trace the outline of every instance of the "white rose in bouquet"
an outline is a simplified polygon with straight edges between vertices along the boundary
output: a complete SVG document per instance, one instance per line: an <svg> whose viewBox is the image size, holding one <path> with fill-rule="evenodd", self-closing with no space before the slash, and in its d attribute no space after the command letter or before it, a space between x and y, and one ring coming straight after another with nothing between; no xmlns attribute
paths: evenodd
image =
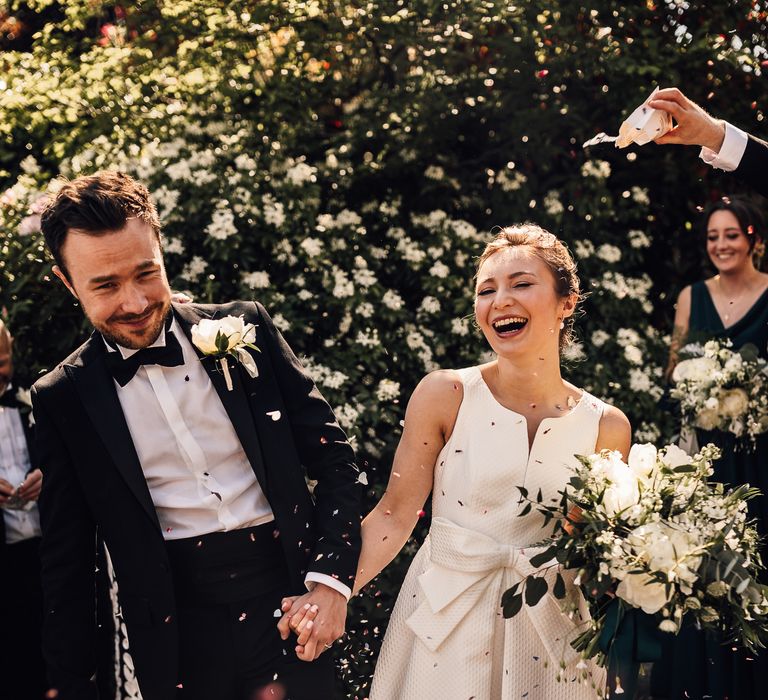
<svg viewBox="0 0 768 700"><path fill-rule="evenodd" d="M691 457L687 452L676 445L670 444L660 452L659 459L668 467L672 469L679 466L686 465L691 463Z"/></svg>
<svg viewBox="0 0 768 700"><path fill-rule="evenodd" d="M720 415L716 409L705 408L697 414L694 423L695 426L706 430L713 430L718 427L720 420Z"/></svg>
<svg viewBox="0 0 768 700"><path fill-rule="evenodd" d="M673 372L672 378L674 382L686 380L694 381L698 383L712 383L715 374L719 368L717 361L709 357L697 357L685 360L678 363Z"/></svg>
<svg viewBox="0 0 768 700"><path fill-rule="evenodd" d="M701 557L697 553L698 542L690 529L683 530L662 522L652 522L632 530L627 539L636 555L647 564L651 571L664 574L669 582L679 581L689 585L694 583L698 577L697 571L701 563Z"/></svg>
<svg viewBox="0 0 768 700"><path fill-rule="evenodd" d="M747 410L749 402L749 398L747 392L741 388L732 388L734 389L724 390L720 397L720 411L722 415L732 418L737 418L743 415Z"/></svg>
<svg viewBox="0 0 768 700"><path fill-rule="evenodd" d="M649 480L656 469L657 461L657 450L655 446L649 443L645 444L636 444L632 445L628 458L628 463L629 467L638 479L645 480Z"/></svg>
<svg viewBox="0 0 768 700"><path fill-rule="evenodd" d="M638 478L630 467L622 461L620 452L614 451L601 458L600 468L608 484L603 495L602 504L605 513L610 517L628 509L637 504L640 498Z"/></svg>
<svg viewBox="0 0 768 700"><path fill-rule="evenodd" d="M616 595L634 607L638 607L648 614L655 614L669 602L671 594L671 588L668 593L666 585L654 580L650 575L643 573L637 574L627 574L617 587Z"/></svg>

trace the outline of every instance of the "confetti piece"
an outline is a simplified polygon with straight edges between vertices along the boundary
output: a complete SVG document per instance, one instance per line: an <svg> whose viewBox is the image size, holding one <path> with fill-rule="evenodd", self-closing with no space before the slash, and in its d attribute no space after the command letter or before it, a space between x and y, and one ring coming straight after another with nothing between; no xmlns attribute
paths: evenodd
<svg viewBox="0 0 768 700"><path fill-rule="evenodd" d="M273 617L276 618L281 618L283 613L282 612L280 609L276 609L273 613Z"/></svg>
<svg viewBox="0 0 768 700"><path fill-rule="evenodd" d="M240 622L242 622L246 619L247 615L245 612L242 612L238 618L239 623Z"/></svg>
<svg viewBox="0 0 768 700"><path fill-rule="evenodd" d="M417 516L420 518L424 517L426 514L424 510L422 509L421 509L417 511Z"/></svg>
<svg viewBox="0 0 768 700"><path fill-rule="evenodd" d="M280 420L281 416L281 412L278 410L273 410L275 411L270 411L265 414L270 417L273 421L277 421Z"/></svg>
<svg viewBox="0 0 768 700"><path fill-rule="evenodd" d="M368 480L366 472L362 471L364 472L360 472L357 479L357 483L359 483L367 486L368 484Z"/></svg>

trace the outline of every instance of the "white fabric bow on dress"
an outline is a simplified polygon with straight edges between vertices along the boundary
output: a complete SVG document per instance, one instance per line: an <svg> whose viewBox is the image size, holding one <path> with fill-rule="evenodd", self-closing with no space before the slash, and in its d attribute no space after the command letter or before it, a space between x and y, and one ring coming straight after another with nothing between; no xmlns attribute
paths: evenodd
<svg viewBox="0 0 768 700"><path fill-rule="evenodd" d="M502 585L505 569L512 572L512 584L542 569L530 565L530 558L542 550L536 547L521 548L498 542L486 535L460 526L444 518L435 517L430 528L431 565L418 579L425 599L406 622L412 630L431 651L436 651L465 617L478 605L484 596L490 596L497 600L499 616L501 612ZM576 623L562 612L561 603L548 592L534 607L525 606L525 610L556 668L563 662L567 666L579 659L578 654L569 643L579 632ZM582 597L580 611L582 619L588 619Z"/></svg>

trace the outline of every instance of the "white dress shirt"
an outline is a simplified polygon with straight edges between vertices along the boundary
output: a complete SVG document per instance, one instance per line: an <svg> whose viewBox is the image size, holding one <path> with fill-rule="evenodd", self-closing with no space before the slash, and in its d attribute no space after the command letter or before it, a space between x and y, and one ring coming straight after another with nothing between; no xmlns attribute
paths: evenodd
<svg viewBox="0 0 768 700"><path fill-rule="evenodd" d="M274 521L274 515L216 390L194 349L174 318L171 328L182 349L185 364L174 367L144 364L123 388L115 381L118 396L165 538L171 540L251 527ZM349 598L351 594L350 588L323 573L309 572L306 577L308 588L318 582L328 585ZM125 359L138 351L118 346L118 350ZM152 346L165 346L165 329Z"/></svg>
<svg viewBox="0 0 768 700"><path fill-rule="evenodd" d="M713 167L727 171L733 171L739 166L748 142L748 135L742 130L726 122L725 123L725 135L723 143L718 153L706 147L701 148L700 158Z"/></svg>
<svg viewBox="0 0 768 700"><path fill-rule="evenodd" d="M0 476L15 488L23 482L31 468L30 458L22 421L24 419L17 408L0 407ZM37 504L31 501L22 509L2 509L5 528L5 544L12 544L41 535L39 515ZM9 385L6 391L12 391Z"/></svg>

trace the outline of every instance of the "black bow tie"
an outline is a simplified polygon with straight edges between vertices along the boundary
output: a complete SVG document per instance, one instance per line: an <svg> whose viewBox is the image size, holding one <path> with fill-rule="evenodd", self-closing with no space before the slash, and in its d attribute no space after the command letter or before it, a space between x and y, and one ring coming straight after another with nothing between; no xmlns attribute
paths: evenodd
<svg viewBox="0 0 768 700"><path fill-rule="evenodd" d="M107 352L105 360L108 368L114 378L121 387L125 386L134 376L141 365L160 365L169 367L182 365L184 362L182 349L178 340L172 332L166 331L165 336L166 346L157 346L140 349L129 357L124 359L119 351Z"/></svg>
<svg viewBox="0 0 768 700"><path fill-rule="evenodd" d="M19 408L19 403L12 389L8 388L3 393L0 397L0 407L11 408Z"/></svg>

